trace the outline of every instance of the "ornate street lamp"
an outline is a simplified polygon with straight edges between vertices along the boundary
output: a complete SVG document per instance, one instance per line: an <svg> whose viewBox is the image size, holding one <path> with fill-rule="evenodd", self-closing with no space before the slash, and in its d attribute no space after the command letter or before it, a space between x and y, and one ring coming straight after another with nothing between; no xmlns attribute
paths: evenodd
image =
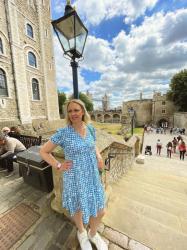
<svg viewBox="0 0 187 250"><path fill-rule="evenodd" d="M128 112L131 119L131 135L133 135L134 122L135 110L134 111L133 107L132 107L128 109Z"/></svg>
<svg viewBox="0 0 187 250"><path fill-rule="evenodd" d="M74 8L71 5L70 0L67 0L67 3L66 3L64 16L56 20L52 20L52 24L55 32L57 36L65 55L66 55L71 59L71 63L73 76L73 80L74 98L79 98L78 89L78 80L77 71L78 63L75 59L80 59L83 55L83 53L88 33L88 31L82 22Z"/></svg>

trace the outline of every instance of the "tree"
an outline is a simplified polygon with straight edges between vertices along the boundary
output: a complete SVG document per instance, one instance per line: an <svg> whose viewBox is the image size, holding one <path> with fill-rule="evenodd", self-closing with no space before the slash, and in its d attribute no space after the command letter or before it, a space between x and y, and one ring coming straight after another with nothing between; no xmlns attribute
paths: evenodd
<svg viewBox="0 0 187 250"><path fill-rule="evenodd" d="M79 98L83 103L84 101L85 106L88 112L89 111L93 111L93 104L86 94L80 92L79 94Z"/></svg>
<svg viewBox="0 0 187 250"><path fill-rule="evenodd" d="M176 74L172 77L170 85L170 89L167 94L168 98L169 99L174 102L175 105L179 107L179 111L187 112L187 70L185 69Z"/></svg>
<svg viewBox="0 0 187 250"><path fill-rule="evenodd" d="M61 115L63 112L63 105L65 104L67 97L66 99L66 94L63 92L59 92L58 90L58 97L59 111Z"/></svg>

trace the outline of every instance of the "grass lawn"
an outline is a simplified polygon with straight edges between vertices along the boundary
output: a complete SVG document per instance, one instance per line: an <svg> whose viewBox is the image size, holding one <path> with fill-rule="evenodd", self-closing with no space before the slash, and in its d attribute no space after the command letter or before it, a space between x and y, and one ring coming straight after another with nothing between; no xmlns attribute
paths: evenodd
<svg viewBox="0 0 187 250"><path fill-rule="evenodd" d="M92 121L93 124L95 128L97 128L105 131L113 135L118 138L123 138L123 136L119 135L116 134L121 130L121 124L119 123L101 123ZM143 128L134 128L134 134L139 136L141 137L143 133ZM129 133L128 132L127 136L130 136L131 132L130 130Z"/></svg>

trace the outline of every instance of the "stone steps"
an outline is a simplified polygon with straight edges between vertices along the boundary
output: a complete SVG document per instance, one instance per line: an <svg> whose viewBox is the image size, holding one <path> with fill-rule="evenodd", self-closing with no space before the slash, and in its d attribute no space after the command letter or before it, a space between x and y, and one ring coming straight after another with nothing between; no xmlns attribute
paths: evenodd
<svg viewBox="0 0 187 250"><path fill-rule="evenodd" d="M187 167L186 162L182 162L177 159L171 159L152 156L150 157L146 157L145 164L136 164L129 170L127 174L120 179L117 183L112 184L112 191L109 200L107 213L103 221L106 225L115 229L155 250L187 250Z"/></svg>
<svg viewBox="0 0 187 250"><path fill-rule="evenodd" d="M134 211L129 208L124 207L116 212L111 207L104 218L104 223L113 228L124 233L128 236L155 250L186 250L187 242L187 235L171 228L171 227L162 224L162 220L159 222L154 220Z"/></svg>

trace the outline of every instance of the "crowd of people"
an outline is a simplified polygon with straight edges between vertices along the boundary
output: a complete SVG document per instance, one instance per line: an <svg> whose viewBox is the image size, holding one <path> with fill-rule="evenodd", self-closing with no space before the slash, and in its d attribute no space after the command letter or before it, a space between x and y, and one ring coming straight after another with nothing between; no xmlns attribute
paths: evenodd
<svg viewBox="0 0 187 250"><path fill-rule="evenodd" d="M162 126L157 126L153 124L145 124L144 127L144 132L149 133L147 134L155 132L157 134L166 134L168 132L172 135L185 135L185 128L171 127L164 126L160 125Z"/></svg>
<svg viewBox="0 0 187 250"><path fill-rule="evenodd" d="M180 159L180 160L184 160L185 154L186 156L187 146L184 140L180 134L178 137L174 137L172 141L168 141L167 145L166 143L167 153L167 157L170 158L173 153L175 154L177 153L177 149L179 151ZM156 143L157 155L161 156L161 151L163 147L163 144L159 138Z"/></svg>

